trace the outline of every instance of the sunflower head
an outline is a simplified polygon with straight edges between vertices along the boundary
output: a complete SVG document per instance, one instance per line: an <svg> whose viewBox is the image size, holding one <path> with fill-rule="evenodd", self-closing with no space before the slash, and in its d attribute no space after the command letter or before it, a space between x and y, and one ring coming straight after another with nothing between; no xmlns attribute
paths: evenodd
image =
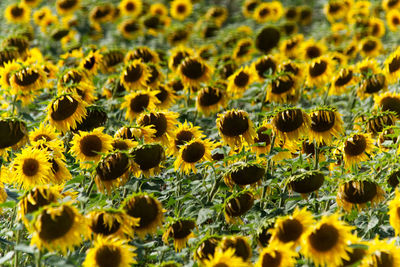
<svg viewBox="0 0 400 267"><path fill-rule="evenodd" d="M270 266L278 267L289 266L295 266L297 253L291 249L291 248L290 244L284 244L276 247L272 246L263 248L261 252L258 260L255 266L257 267Z"/></svg>
<svg viewBox="0 0 400 267"><path fill-rule="evenodd" d="M257 73L258 79L261 82L265 80L269 74L270 75L274 74L277 69L278 62L278 58L271 55L267 55L259 58L252 64L253 70Z"/></svg>
<svg viewBox="0 0 400 267"><path fill-rule="evenodd" d="M78 9L80 8L80 0L57 0L56 4L56 8L58 13L63 16L65 15L69 15L73 13Z"/></svg>
<svg viewBox="0 0 400 267"><path fill-rule="evenodd" d="M305 194L305 195L317 190L321 187L324 182L325 178L322 172L318 171L308 171L301 174L292 176L288 178L287 183L289 189L293 191L301 194Z"/></svg>
<svg viewBox="0 0 400 267"><path fill-rule="evenodd" d="M211 152L214 146L214 144L208 140L203 140L200 138L195 138L197 139L192 139L180 147L178 156L174 163L175 170L179 169L183 172L188 174L191 171L196 172L195 164L200 162L207 161L212 161Z"/></svg>
<svg viewBox="0 0 400 267"><path fill-rule="evenodd" d="M238 193L232 195L228 198L225 200L224 207L224 212L226 221L229 223L241 222L240 216L244 215L245 213L251 209L254 203L254 195L249 190L245 190Z"/></svg>
<svg viewBox="0 0 400 267"><path fill-rule="evenodd" d="M86 108L87 112L85 117L83 118L81 122L77 123L77 127L76 127L75 131L91 131L95 129L96 128L104 126L108 118L108 116L106 112L103 107L95 105L91 105Z"/></svg>
<svg viewBox="0 0 400 267"><path fill-rule="evenodd" d="M271 231L274 227L275 223L275 218L274 218L264 221L258 229L255 237L260 247L268 247L270 243L272 235Z"/></svg>
<svg viewBox="0 0 400 267"><path fill-rule="evenodd" d="M241 97L244 92L246 91L249 86L249 85L253 83L255 78L254 71L250 68L247 66L239 69L233 74L228 78L228 83L227 92L231 94L236 98L237 98Z"/></svg>
<svg viewBox="0 0 400 267"><path fill-rule="evenodd" d="M242 162L237 162L239 163L232 164L224 175L224 180L227 185L232 188L235 184L241 187L245 187L247 185L261 184L261 181L265 173L265 169L261 165L256 163Z"/></svg>
<svg viewBox="0 0 400 267"><path fill-rule="evenodd" d="M132 170L137 178L142 174L146 177L152 176L160 172L161 165L165 158L165 152L163 146L158 143L151 143L143 145L139 145L131 151L131 155L133 158Z"/></svg>
<svg viewBox="0 0 400 267"><path fill-rule="evenodd" d="M361 266L396 266L400 264L400 258L399 256L400 250L395 244L393 239L390 243L388 239L378 240L377 236L376 238L368 243L368 247L367 256L365 256L361 262Z"/></svg>
<svg viewBox="0 0 400 267"><path fill-rule="evenodd" d="M385 130L386 127L389 127L395 125L396 120L395 113L390 111L382 111L384 112L379 112L376 114L371 115L366 121L365 124L366 131L374 135L377 135Z"/></svg>
<svg viewBox="0 0 400 267"><path fill-rule="evenodd" d="M188 57L183 59L179 66L178 71L184 85L191 86L199 86L199 84L203 82L207 82L210 78L211 73L212 71L210 67L201 59L197 57Z"/></svg>
<svg viewBox="0 0 400 267"><path fill-rule="evenodd" d="M278 109L275 115L272 120L273 127L278 139L283 141L287 139L292 141L297 140L308 132L311 122L310 116L301 109L299 108L289 107L284 109Z"/></svg>
<svg viewBox="0 0 400 267"><path fill-rule="evenodd" d="M194 236L193 230L195 229L196 225L194 220L193 219L183 218L177 218L179 219L175 219L167 226L167 230L164 233L162 238L164 242L164 243L168 244L168 240L170 237L174 239L174 246L176 251L179 251L186 246L187 241Z"/></svg>
<svg viewBox="0 0 400 267"><path fill-rule="evenodd" d="M192 2L188 0L174 0L173 2L172 0L170 11L172 17L174 18L182 21L192 13Z"/></svg>
<svg viewBox="0 0 400 267"><path fill-rule="evenodd" d="M101 63L101 71L104 73L109 73L114 72L117 66L124 61L125 54L122 50L118 49L114 49L116 50L108 50L102 53L103 59Z"/></svg>
<svg viewBox="0 0 400 267"><path fill-rule="evenodd" d="M350 167L357 164L358 162L368 160L368 154L372 152L374 147L373 145L373 141L370 136L370 134L357 133L353 133L344 140L341 147L345 164L345 166Z"/></svg>
<svg viewBox="0 0 400 267"><path fill-rule="evenodd" d="M261 52L265 54L267 54L274 48L278 46L281 36L279 29L276 28L272 26L267 26L260 31L256 37L255 44L256 48Z"/></svg>
<svg viewBox="0 0 400 267"><path fill-rule="evenodd" d="M137 90L125 96L125 101L122 103L121 108L126 108L127 110L125 118L131 121L135 120L140 114L146 110L154 110L159 102L156 96L159 91L141 90Z"/></svg>
<svg viewBox="0 0 400 267"><path fill-rule="evenodd" d="M154 197L146 193L136 193L127 198L122 205L122 208L126 214L132 217L140 219L138 226L134 226L133 228L135 232L139 237L143 238L147 234L152 234L156 232L157 228L161 226L163 219L163 210L160 202Z"/></svg>
<svg viewBox="0 0 400 267"><path fill-rule="evenodd" d="M400 168L396 168L396 169L390 171L386 179L387 179L387 183L393 188L396 188L400 182Z"/></svg>
<svg viewBox="0 0 400 267"><path fill-rule="evenodd" d="M311 123L309 131L310 139L314 139L317 143L321 144L323 143L328 144L332 143L332 137L339 137L343 130L343 122L341 118L341 115L337 112L335 108L329 107L320 107L313 110L310 115Z"/></svg>
<svg viewBox="0 0 400 267"><path fill-rule="evenodd" d="M325 84L329 79L332 72L333 66L334 64L331 58L326 56L322 56L320 57L314 58L309 64L307 68L307 77L306 84L309 86L315 86L319 87L325 85Z"/></svg>
<svg viewBox="0 0 400 267"><path fill-rule="evenodd" d="M220 109L225 107L227 103L227 99L226 92L225 90L218 86L209 86L202 88L198 93L196 99L196 106L197 110L198 110L207 116L211 114L212 113L219 111Z"/></svg>
<svg viewBox="0 0 400 267"><path fill-rule="evenodd" d="M397 118L400 118L400 94L388 92L378 95L374 98L375 104L375 106L380 108L383 111L393 111L396 115Z"/></svg>
<svg viewBox="0 0 400 267"><path fill-rule="evenodd" d="M247 240L247 238L240 236L226 236L224 237L223 237L220 243L219 248L223 251L225 251L233 249L234 251L234 255L240 258L245 262L249 261L250 260L252 255L252 251L250 246Z"/></svg>
<svg viewBox="0 0 400 267"><path fill-rule="evenodd" d="M205 260L212 258L215 254L220 241L221 241L222 237L214 235L207 235L201 239L196 246L195 250L194 251L194 258L201 263L204 264Z"/></svg>
<svg viewBox="0 0 400 267"><path fill-rule="evenodd" d="M31 11L29 7L23 3L16 3L8 5L4 12L5 17L8 22L11 23L25 23L29 22L30 17L30 13Z"/></svg>
<svg viewBox="0 0 400 267"><path fill-rule="evenodd" d="M2 118L0 121L0 154L4 156L7 149L11 148L16 149L23 146L26 142L28 138L28 134L26 126L26 123L21 120L14 118Z"/></svg>

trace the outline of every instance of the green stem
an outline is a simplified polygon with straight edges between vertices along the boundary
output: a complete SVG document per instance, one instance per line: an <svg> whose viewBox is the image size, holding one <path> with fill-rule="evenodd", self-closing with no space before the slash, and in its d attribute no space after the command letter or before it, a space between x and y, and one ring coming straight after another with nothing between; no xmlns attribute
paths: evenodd
<svg viewBox="0 0 400 267"><path fill-rule="evenodd" d="M318 169L319 161L319 147L315 140L314 141L314 150L315 162L314 169L316 170Z"/></svg>
<svg viewBox="0 0 400 267"><path fill-rule="evenodd" d="M177 184L176 197L177 201L176 206L176 212L175 212L177 217L181 216L180 215L181 210L180 208L181 204L181 200L179 199L182 193L182 184L183 176L181 177L178 173L177 177L178 179Z"/></svg>
<svg viewBox="0 0 400 267"><path fill-rule="evenodd" d="M212 188L209 195L208 202L211 202L218 191L219 187L220 186L218 186L222 178L222 176L217 176L214 166L211 166L213 170L215 178L215 180Z"/></svg>
<svg viewBox="0 0 400 267"><path fill-rule="evenodd" d="M19 265L19 254L17 250L15 248L14 251L14 267L18 267ZM18 244L20 240L20 230L17 230L16 233L16 240L15 245L19 245Z"/></svg>
<svg viewBox="0 0 400 267"><path fill-rule="evenodd" d="M36 262L35 267L41 267L41 259L42 253L41 255L41 250L39 249L36 259Z"/></svg>
<svg viewBox="0 0 400 267"><path fill-rule="evenodd" d="M269 158L267 164L266 171L266 175L264 175L264 183L266 182L266 178L269 171L271 168L271 172L270 173L272 177L273 170L273 166L271 166L271 158ZM275 134L272 138L269 154L270 156L272 152L273 151L276 139L276 138ZM262 193L262 196L261 201L264 201L266 196L267 186L264 185Z"/></svg>
<svg viewBox="0 0 400 267"><path fill-rule="evenodd" d="M16 93L13 97L12 105L12 109L11 116L15 115L14 114L14 113L16 106L17 95Z"/></svg>
<svg viewBox="0 0 400 267"><path fill-rule="evenodd" d="M87 190L86 195L89 196L90 196L91 191L92 191L93 186L95 182L94 178L93 180L92 178L91 181Z"/></svg>

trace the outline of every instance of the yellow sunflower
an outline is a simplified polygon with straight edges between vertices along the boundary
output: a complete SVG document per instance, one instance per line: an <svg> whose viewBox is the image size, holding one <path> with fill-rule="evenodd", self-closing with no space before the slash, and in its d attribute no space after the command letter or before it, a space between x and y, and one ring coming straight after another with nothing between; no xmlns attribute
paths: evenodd
<svg viewBox="0 0 400 267"><path fill-rule="evenodd" d="M228 16L228 11L225 7L219 6L216 6L209 8L206 13L205 16L206 19L211 20L219 27L223 26L222 25L226 20Z"/></svg>
<svg viewBox="0 0 400 267"><path fill-rule="evenodd" d="M124 68L121 73L120 80L124 87L131 91L140 89L145 87L148 79L150 75L149 69L147 65L141 62L141 60L134 60L125 64Z"/></svg>
<svg viewBox="0 0 400 267"><path fill-rule="evenodd" d="M260 2L259 0L246 0L243 2L242 9L243 15L248 18L249 18L253 17L255 9L256 9Z"/></svg>
<svg viewBox="0 0 400 267"><path fill-rule="evenodd" d="M104 156L99 162L96 167L95 174L96 172L95 181L96 185L100 192L104 192L105 189L110 195L112 188L120 186L126 183L129 178L129 172L131 164L131 160L128 155L122 152L112 152Z"/></svg>
<svg viewBox="0 0 400 267"><path fill-rule="evenodd" d="M300 48L302 56L303 59L307 61L315 59L320 57L324 55L327 50L327 48L323 43L314 41L315 40L311 39L301 43L301 47Z"/></svg>
<svg viewBox="0 0 400 267"><path fill-rule="evenodd" d="M168 65L171 70L176 71L184 59L189 58L195 55L195 52L191 49L187 47L183 46L179 46L174 48L173 48L170 53L170 56L168 61Z"/></svg>
<svg viewBox="0 0 400 267"><path fill-rule="evenodd" d="M297 193L300 193L303 198L307 199L308 194L314 192L318 193L317 190L323 185L325 178L323 173L317 170L313 170L315 171L306 171L300 174L291 176L287 178L286 183L287 186L290 191L293 191Z"/></svg>
<svg viewBox="0 0 400 267"><path fill-rule="evenodd" d="M320 107L311 111L310 117L311 119L311 124L309 130L309 138L310 140L314 139L319 145L323 143L328 145L332 143L332 138L334 137L338 138L344 131L343 126L343 121L341 118L341 114L339 114L335 108L327 107Z"/></svg>
<svg viewBox="0 0 400 267"><path fill-rule="evenodd" d="M171 16L175 19L182 21L192 13L192 2L189 0L173 0L171 3L170 12Z"/></svg>
<svg viewBox="0 0 400 267"><path fill-rule="evenodd" d="M260 57L257 60L252 63L252 66L253 72L257 74L258 80L259 82L263 82L269 75L275 74L279 60L280 58L277 56L271 55L268 55Z"/></svg>
<svg viewBox="0 0 400 267"><path fill-rule="evenodd" d="M324 13L326 17L331 23L342 19L345 18L347 9L345 4L343 3L345 2L337 1L330 1L324 5Z"/></svg>
<svg viewBox="0 0 400 267"><path fill-rule="evenodd" d="M379 240L376 238L366 244L369 246L367 254L361 262L360 267L379 266L400 266L400 251L399 247L395 245L395 241L394 239L389 243L387 239Z"/></svg>
<svg viewBox="0 0 400 267"><path fill-rule="evenodd" d="M80 4L81 0L57 0L56 5L57 12L62 16L65 16L73 14L74 12L80 8Z"/></svg>
<svg viewBox="0 0 400 267"><path fill-rule="evenodd" d="M83 239L87 237L89 233L87 222L84 216L79 213L77 209L68 203L62 203L64 204L51 205L43 207L35 216L33 222L31 245L36 245L42 251L44 247L50 251L60 251L65 255L69 249L70 250L82 243Z"/></svg>
<svg viewBox="0 0 400 267"><path fill-rule="evenodd" d="M233 148L238 147L242 147L245 140L249 145L253 144L255 135L256 135L253 123L250 119L248 113L245 111L232 109L219 114L218 115L216 122L219 134L223 140L223 142L227 144Z"/></svg>
<svg viewBox="0 0 400 267"><path fill-rule="evenodd" d="M28 23L30 19L30 13L31 11L29 7L23 3L16 3L8 5L4 11L4 16L9 23Z"/></svg>
<svg viewBox="0 0 400 267"><path fill-rule="evenodd" d="M50 102L47 108L47 119L50 123L50 125L54 126L58 130L64 133L77 127L77 123L81 123L83 119L87 113L86 108L88 104L81 99L78 95L70 93L65 93L58 96Z"/></svg>
<svg viewBox="0 0 400 267"><path fill-rule="evenodd" d="M396 122L396 118L394 112L387 111L381 112L378 111L377 113L372 115L366 120L365 127L367 132L375 136L379 135L378 134L383 132L387 127L394 126Z"/></svg>
<svg viewBox="0 0 400 267"><path fill-rule="evenodd" d="M101 65L101 62L103 57L100 52L100 50L95 50L97 51L92 50L91 49L89 53L85 58L84 57L80 63L80 67L86 70L89 75L96 75Z"/></svg>
<svg viewBox="0 0 400 267"><path fill-rule="evenodd" d="M119 49L114 49L112 50L107 50L102 53L103 57L103 59L101 63L101 71L104 73L108 73L115 72L120 63L123 63L125 55L123 51Z"/></svg>
<svg viewBox="0 0 400 267"><path fill-rule="evenodd" d="M204 136L199 126L192 126L194 125L190 122L185 121L183 124L179 123L173 134L174 138L173 142L175 143L169 147L169 154L173 155L177 155L179 152L181 147L185 144L189 142L194 139L200 139L204 137Z"/></svg>
<svg viewBox="0 0 400 267"><path fill-rule="evenodd" d="M123 37L129 40L133 40L142 34L142 28L141 24L135 19L129 18L122 21L122 22L118 24L118 29L120 33L121 33Z"/></svg>
<svg viewBox="0 0 400 267"><path fill-rule="evenodd" d="M334 68L334 64L331 58L326 56L323 56L315 58L308 64L306 73L307 73L306 85L311 87L315 86L317 87L321 87L325 85L329 80L331 76L333 68Z"/></svg>
<svg viewBox="0 0 400 267"><path fill-rule="evenodd" d="M254 82L256 77L255 76L254 72L250 67L246 66L244 68L242 67L236 71L235 72L235 73L230 76L229 75L228 81L227 92L236 98L240 98L243 94L248 88L250 84Z"/></svg>
<svg viewBox="0 0 400 267"><path fill-rule="evenodd" d="M299 95L298 88L299 90L300 85L298 81L294 75L290 73L279 75L274 75L267 89L267 93L265 101L268 101L280 103L286 103L297 102L298 98L297 95Z"/></svg>
<svg viewBox="0 0 400 267"><path fill-rule="evenodd" d="M179 219L174 219L167 227L162 237L163 242L167 244L169 244L168 240L170 237L174 239L174 243L175 251L180 251L184 248L185 248L188 241L190 239L195 237L195 235L192 231L196 228L196 224L194 220L186 218L177 218Z"/></svg>
<svg viewBox="0 0 400 267"><path fill-rule="evenodd" d="M381 52L383 48L383 46L381 40L378 38L373 36L369 36L365 38L364 38L360 41L359 48L359 50L362 56L367 57L374 57L378 56Z"/></svg>
<svg viewBox="0 0 400 267"><path fill-rule="evenodd" d="M399 235L400 231L400 213L397 211L400 211L400 191L397 189L395 192L395 197L388 203L389 207L389 212L388 212L390 219L389 218L390 225L394 228L396 235Z"/></svg>
<svg viewBox="0 0 400 267"><path fill-rule="evenodd" d="M248 267L252 266L251 263L245 261L244 262L242 258L235 255L235 251L232 247L228 249L223 251L219 250L217 250L213 256L208 259L204 259L204 266L207 267L222 267L220 266L227 267Z"/></svg>
<svg viewBox="0 0 400 267"><path fill-rule="evenodd" d="M26 125L24 121L14 118L2 118L0 121L0 155L7 161L8 150L13 149L18 149L24 145L28 140L28 133Z"/></svg>
<svg viewBox="0 0 400 267"><path fill-rule="evenodd" d="M279 46L279 51L280 49L281 54L290 59L300 58L299 54L301 54L302 48L302 43L305 37L301 34L296 34L290 38L282 41Z"/></svg>
<svg viewBox="0 0 400 267"><path fill-rule="evenodd" d="M49 154L45 153L40 150L30 147L23 149L21 153L17 154L10 169L12 173L12 179L13 183L22 186L25 190L35 186L47 184L50 180L50 175L52 166L50 162Z"/></svg>
<svg viewBox="0 0 400 267"><path fill-rule="evenodd" d="M400 94L396 93L387 92L379 95L376 95L374 99L376 109L377 108L379 107L382 111L391 111L395 113L397 118L400 118Z"/></svg>
<svg viewBox="0 0 400 267"><path fill-rule="evenodd" d="M128 52L125 57L125 62L127 62L135 60L140 60L144 63L149 64L147 63L157 64L160 62L160 58L157 52L153 50L146 46L140 46L142 47L138 47L133 50Z"/></svg>
<svg viewBox="0 0 400 267"><path fill-rule="evenodd" d="M182 80L182 83L187 86L195 87L200 85L200 83L205 83L209 81L212 73L211 67L201 59L198 57L188 57L183 59L179 65L178 70L179 75Z"/></svg>
<svg viewBox="0 0 400 267"><path fill-rule="evenodd" d="M272 139L272 129L273 129L272 125L267 122L268 121L263 121L261 125L256 129L256 135L254 138L254 145L250 149L258 155L263 154L267 154L271 151L270 150Z"/></svg>
<svg viewBox="0 0 400 267"><path fill-rule="evenodd" d="M152 140L152 135L153 137L156 132L156 131L151 124L147 126L140 126L142 127L134 126L123 126L117 130L117 131L114 136L114 138L132 141L136 144L135 142L144 139L145 142L148 142ZM125 144L128 145L131 147L131 144Z"/></svg>
<svg viewBox="0 0 400 267"><path fill-rule="evenodd" d="M399 30L400 22L400 11L397 9L390 9L386 14L386 20L388 27L392 32L396 32Z"/></svg>
<svg viewBox="0 0 400 267"><path fill-rule="evenodd" d="M154 234L157 230L162 225L163 219L163 209L160 202L153 196L146 193L135 193L124 200L122 204L122 210L128 215L135 218L135 219L140 218L139 225L133 227L133 229L140 238L144 238L148 234Z"/></svg>
<svg viewBox="0 0 400 267"><path fill-rule="evenodd" d="M367 207L367 202L371 202L372 206L381 201L385 198L385 194L383 190L379 185L372 181L366 180L353 180L342 183L339 187L339 191L338 191L336 199L338 206L349 212L355 207L360 210Z"/></svg>
<svg viewBox="0 0 400 267"><path fill-rule="evenodd" d="M153 15L166 16L168 15L168 10L166 6L162 3L153 3L155 4L151 4L149 12Z"/></svg>
<svg viewBox="0 0 400 267"><path fill-rule="evenodd" d="M243 261L248 262L250 261L252 254L252 250L250 246L247 238L242 236L226 236L224 237L223 237L217 250L219 250L219 249L223 251L229 250L233 248L234 250L234 255L241 258Z"/></svg>
<svg viewBox="0 0 400 267"><path fill-rule="evenodd" d="M249 60L251 57L252 52L254 51L253 44L253 40L250 38L245 38L238 41L235 48L234 48L232 57L235 61L235 62L239 64Z"/></svg>
<svg viewBox="0 0 400 267"><path fill-rule="evenodd" d="M276 135L278 139L283 141L287 140L292 141L299 140L300 137L308 133L311 125L311 119L309 115L300 108L290 108L290 107L282 110L278 110L272 120L272 124Z"/></svg>
<svg viewBox="0 0 400 267"><path fill-rule="evenodd" d="M153 176L159 173L162 163L165 159L165 152L163 146L158 143L147 143L149 144L140 145L136 146L131 153L133 160L131 168L131 171L135 177L139 178L142 173L144 177L148 177Z"/></svg>
<svg viewBox="0 0 400 267"><path fill-rule="evenodd" d="M127 110L125 115L125 119L132 121L136 119L140 114L146 110L154 110L159 102L156 96L159 91L142 90L138 90L140 91L135 91L129 94L124 97L125 101L121 105L121 109L126 108Z"/></svg>
<svg viewBox="0 0 400 267"><path fill-rule="evenodd" d="M297 206L292 215L288 215L283 217L278 217L275 222L275 227L272 229L270 231L272 235L270 240L270 244L276 242L280 246L281 244L288 245L293 249L300 244L304 234L306 233L311 226L315 224L314 219L311 212L307 211L306 208L300 210Z"/></svg>
<svg viewBox="0 0 400 267"><path fill-rule="evenodd" d="M343 154L343 157L345 165L348 169L354 165L357 165L358 162L364 161L369 159L368 154L372 153L374 147L373 142L369 134L359 133L352 133L350 136L346 137L341 146L341 150Z"/></svg>
<svg viewBox="0 0 400 267"><path fill-rule="evenodd" d="M161 84L151 90L156 91L156 95L155 95L158 100L157 104L156 102L156 107L159 109L169 109L175 102L178 97L176 93L173 89L168 86L162 85Z"/></svg>
<svg viewBox="0 0 400 267"><path fill-rule="evenodd" d="M385 72L387 78L391 85L397 82L399 77L400 77L400 48L398 48L386 59L384 64L385 66L384 72Z"/></svg>
<svg viewBox="0 0 400 267"><path fill-rule="evenodd" d="M35 130L30 131L29 136L30 141L32 142L36 142L43 139L47 141L62 141L58 139L60 138L60 137L55 128L48 124L41 123L38 128L34 129Z"/></svg>
<svg viewBox="0 0 400 267"><path fill-rule="evenodd" d="M225 200L223 206L224 214L226 222L231 224L242 223L241 217L246 213L253 207L254 201L254 197L253 193L249 190L243 190L233 194ZM247 243L247 240L239 240L233 239L232 242L226 240L226 243L231 244L231 243L236 244L239 242L242 243ZM251 250L249 247L247 252L248 253L243 253L243 259L248 260L251 256Z"/></svg>
<svg viewBox="0 0 400 267"><path fill-rule="evenodd" d="M248 162L244 163L239 161L234 163L230 165L228 170L223 174L225 184L232 189L236 185L243 188L247 185L253 186L257 184L261 186L261 181L264 176L265 172L265 168L258 162Z"/></svg>
<svg viewBox="0 0 400 267"><path fill-rule="evenodd" d="M133 237L133 227L139 225L139 219L129 216L121 210L111 209L106 209L104 210L96 210L92 211L86 216L88 220L88 225L92 233L94 238L99 236L106 237L117 237L121 239L125 239L127 237Z"/></svg>
<svg viewBox="0 0 400 267"><path fill-rule="evenodd" d="M22 0L22 3L32 8L33 8L39 5L42 1L43 0Z"/></svg>
<svg viewBox="0 0 400 267"><path fill-rule="evenodd" d="M135 247L128 245L126 241L120 240L117 238L113 238L98 236L94 243L94 247L89 249L87 252L87 254L82 266L85 267L111 266L118 267L133 266L131 265L137 263L135 259L136 254L134 253Z"/></svg>
<svg viewBox="0 0 400 267"><path fill-rule="evenodd" d="M212 113L218 112L220 110L226 107L227 103L227 98L226 91L223 89L217 86L206 86L208 87L204 87L197 93L196 102L196 109L205 115L208 116Z"/></svg>
<svg viewBox="0 0 400 267"><path fill-rule="evenodd" d="M274 246L276 245L272 244L270 246L263 248L261 252L257 262L256 261L255 267L273 266L276 267L291 267L295 266L296 262L297 253L291 248L290 244L279 244L279 246Z"/></svg>
<svg viewBox="0 0 400 267"><path fill-rule="evenodd" d="M272 2L265 2L258 4L254 11L253 15L253 19L259 23L263 23L274 20L274 14Z"/></svg>
<svg viewBox="0 0 400 267"><path fill-rule="evenodd" d="M129 16L135 18L139 16L141 14L142 10L143 4L141 0L122 0L119 4L119 9L122 15Z"/></svg>
<svg viewBox="0 0 400 267"><path fill-rule="evenodd" d="M214 144L207 139L203 140L198 138L196 139L192 139L186 143L185 143L180 147L178 155L174 163L174 169L177 170L179 169L182 172L188 174L192 171L196 174L196 166L195 168L196 163L207 161L212 161L211 152L214 148Z"/></svg>
<svg viewBox="0 0 400 267"><path fill-rule="evenodd" d="M91 168L93 163L98 163L102 157L101 153L106 153L112 149L112 145L113 139L110 135L103 133L104 127L99 127L90 132L79 131L77 134L75 134L71 142L70 152L76 159L80 164L81 168L87 169Z"/></svg>
<svg viewBox="0 0 400 267"><path fill-rule="evenodd" d="M348 87L354 85L357 81L358 80L355 74L356 74L353 67L349 65L349 67L342 68L332 77L331 84L329 91L330 94L337 95L341 95L347 92Z"/></svg>
<svg viewBox="0 0 400 267"><path fill-rule="evenodd" d="M339 220L339 216L337 213L327 216L323 216L321 220L315 225L307 230L302 241L302 246L301 253L307 258L312 259L316 266L325 266L332 267L341 265L343 261L349 259L347 252L352 250L348 246L348 242L354 239L351 233L352 227L345 224L345 222Z"/></svg>
<svg viewBox="0 0 400 267"><path fill-rule="evenodd" d="M35 91L42 89L47 86L47 76L43 69L40 66L31 64L33 65L27 66L22 66L12 74L9 78L9 82L11 86L11 91L14 95L27 94L34 94Z"/></svg>
<svg viewBox="0 0 400 267"><path fill-rule="evenodd" d="M173 136L173 133L176 127L177 123L177 119L179 116L179 114L174 112L168 111L149 111L141 113L140 117L136 120L138 125L142 127L150 126L157 132L150 138L156 142L160 142L167 147L170 147L171 145L169 141Z"/></svg>

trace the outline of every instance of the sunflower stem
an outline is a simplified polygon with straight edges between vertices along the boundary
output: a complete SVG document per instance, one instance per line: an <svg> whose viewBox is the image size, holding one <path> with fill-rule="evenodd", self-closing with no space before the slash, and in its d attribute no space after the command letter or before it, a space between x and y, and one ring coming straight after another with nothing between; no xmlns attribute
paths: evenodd
<svg viewBox="0 0 400 267"><path fill-rule="evenodd" d="M13 97L12 106L12 110L11 115L13 116L15 111L16 105L17 95L16 93Z"/></svg>
<svg viewBox="0 0 400 267"><path fill-rule="evenodd" d="M318 169L319 161L319 149L318 145L314 139L314 152L315 162L314 169L316 170Z"/></svg>
<svg viewBox="0 0 400 267"><path fill-rule="evenodd" d="M41 255L41 250L39 249L37 254L36 257L36 262L35 267L41 267L41 259L42 253Z"/></svg>
<svg viewBox="0 0 400 267"><path fill-rule="evenodd" d="M179 199L181 195L182 191L182 184L183 176L181 177L177 172L177 179L178 177L177 185L176 196L177 200L176 207L176 217L179 217L180 215L181 210L180 208L181 204L181 200Z"/></svg>
<svg viewBox="0 0 400 267"><path fill-rule="evenodd" d="M18 249L17 251L14 247L14 267L18 267L19 265L19 256ZM15 245L19 245L18 244L20 240L20 232L19 228L16 232L16 240Z"/></svg>
<svg viewBox="0 0 400 267"><path fill-rule="evenodd" d="M268 82L267 82L263 89L264 89L263 92L262 98L261 100L261 104L258 116L258 119L261 119L262 115L262 111L264 107L265 101L267 94L267 90Z"/></svg>
<svg viewBox="0 0 400 267"><path fill-rule="evenodd" d="M92 179L88 187L86 194L88 196L90 196L90 194L92 190L95 180L93 179Z"/></svg>
<svg viewBox="0 0 400 267"><path fill-rule="evenodd" d="M266 175L264 175L264 183L265 183L268 176L269 169L271 168L271 172L270 174L272 177L273 170L272 172L271 159L270 157L267 162L266 173ZM265 203L262 204L263 208L266 204L265 197L266 199L266 193L268 188L269 187L264 185L263 188L261 201ZM273 135L271 142L270 150L269 152L269 156L271 156L272 152L273 151L276 139L276 135Z"/></svg>
<svg viewBox="0 0 400 267"><path fill-rule="evenodd" d="M218 191L219 187L218 184L219 186L220 181L222 178L222 176L217 176L215 169L213 165L210 166L212 167L214 174L215 180L212 188L209 195L208 202L211 202Z"/></svg>

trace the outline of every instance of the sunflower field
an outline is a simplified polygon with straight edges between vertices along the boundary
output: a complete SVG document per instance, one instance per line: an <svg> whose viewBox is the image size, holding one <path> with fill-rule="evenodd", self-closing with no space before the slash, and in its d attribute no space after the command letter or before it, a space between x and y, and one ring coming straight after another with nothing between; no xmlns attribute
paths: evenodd
<svg viewBox="0 0 400 267"><path fill-rule="evenodd" d="M127 267L131 266L170 267L188 266L203 267L340 267L400 267L400 159L400 30L400 0L281 0L1 0L0 6L0 266Z"/></svg>

